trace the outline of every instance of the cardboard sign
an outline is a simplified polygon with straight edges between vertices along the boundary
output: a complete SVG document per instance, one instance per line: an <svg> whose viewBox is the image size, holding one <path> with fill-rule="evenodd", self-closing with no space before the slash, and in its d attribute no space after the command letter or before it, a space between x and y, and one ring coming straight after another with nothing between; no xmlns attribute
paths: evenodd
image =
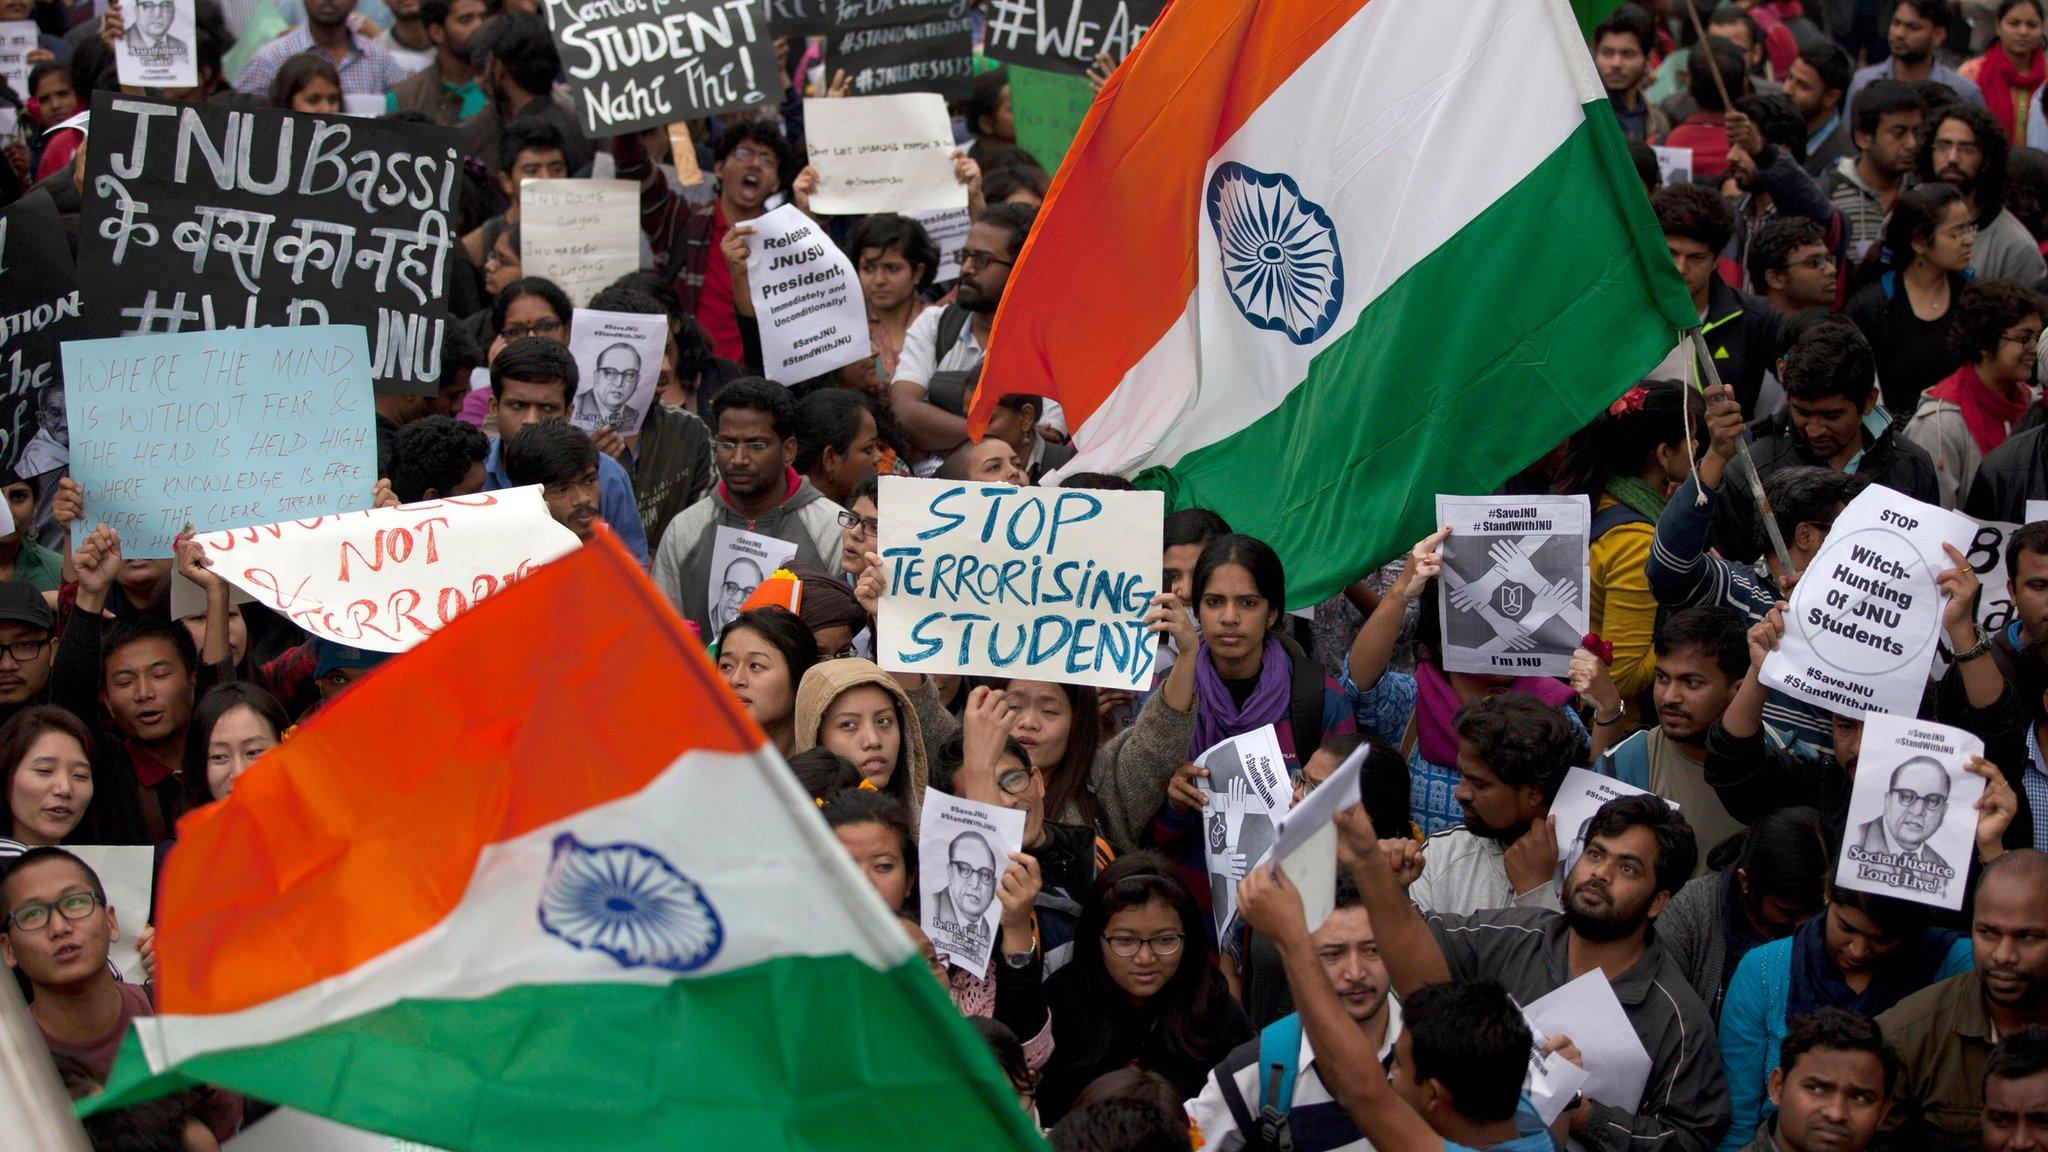
<svg viewBox="0 0 2048 1152"><path fill-rule="evenodd" d="M968 202L968 190L953 177L953 135L944 99L934 93L907 93L895 95L805 100L806 143L811 165L818 171L819 185L811 197L812 210L822 215L859 215L888 212L964 210Z"/></svg>
<svg viewBox="0 0 2048 1152"><path fill-rule="evenodd" d="M520 255L523 275L550 280L566 294L577 309L585 307L594 294L639 267L639 189L632 181L616 180L566 179L558 180L526 180L520 187Z"/></svg>
<svg viewBox="0 0 2048 1152"><path fill-rule="evenodd" d="M1591 509L1585 496L1465 497L1437 496L1437 523L1451 526L1453 532L1442 543L1443 568L1438 583L1443 630L1443 664L1447 671L1489 674L1558 676L1567 673L1571 656L1588 630L1591 576L1588 561Z"/></svg>
<svg viewBox="0 0 2048 1152"><path fill-rule="evenodd" d="M765 579L796 556L796 543L721 525L715 528L712 563L709 570L707 596L709 623L706 640L715 640Z"/></svg>
<svg viewBox="0 0 2048 1152"><path fill-rule="evenodd" d="M972 92L974 27L970 16L963 14L913 22L859 27L840 24L827 41L825 56L828 74L844 70L851 77L853 94L862 96L906 92L936 92L950 100L963 99Z"/></svg>
<svg viewBox="0 0 2048 1152"><path fill-rule="evenodd" d="M920 925L943 960L982 978L987 972L1002 912L997 893L1011 853L1021 852L1027 815L1022 811L967 801L927 788L921 806L919 840Z"/></svg>
<svg viewBox="0 0 2048 1152"><path fill-rule="evenodd" d="M851 262L817 223L793 205L784 205L755 220L747 264L750 294L760 329L764 374L770 379L790 386L867 358L871 352L865 298Z"/></svg>
<svg viewBox="0 0 2048 1152"><path fill-rule="evenodd" d="M1264 859L1276 842L1276 823L1291 807L1292 787L1274 727L1269 725L1224 741L1204 751L1198 762L1210 775L1195 781L1210 800L1203 812L1203 845L1218 936L1226 934L1237 910L1236 887L1254 862Z"/></svg>
<svg viewBox="0 0 2048 1152"><path fill-rule="evenodd" d="M147 88L190 88L197 84L195 0L130 0L123 8L128 22L123 36L114 43L119 81L122 85Z"/></svg>
<svg viewBox="0 0 2048 1152"><path fill-rule="evenodd" d="M911 211L903 214L915 220L923 227L940 254L939 264L935 274L935 283L942 284L956 280L960 274L960 258L965 246L967 233L971 225L971 218L966 208L928 212Z"/></svg>
<svg viewBox="0 0 2048 1152"><path fill-rule="evenodd" d="M1164 6L1163 0L989 0L984 51L991 58L1053 72L1083 75L1093 66L1096 55L1105 52L1118 61L1131 53Z"/></svg>
<svg viewBox="0 0 2048 1152"><path fill-rule="evenodd" d="M549 0L543 6L585 134L592 138L609 137L768 104L779 80L765 0L660 0L597 4Z"/></svg>
<svg viewBox="0 0 2048 1152"><path fill-rule="evenodd" d="M573 315L569 346L579 368L579 382L572 406L571 423L587 432L606 427L625 436L637 434L653 400L668 330L666 315L615 313L578 308Z"/></svg>
<svg viewBox="0 0 2048 1152"><path fill-rule="evenodd" d="M243 105L162 101L101 90L94 95L80 236L80 274L90 331L105 336L300 325L359 325L369 333L372 375L380 391L428 395L438 387L461 160L458 130L392 121L316 116Z"/></svg>
<svg viewBox="0 0 2048 1152"><path fill-rule="evenodd" d="M1941 545L1967 547L1978 529L1968 518L1874 484L1855 497L1837 518L1824 543L1793 589L1783 640L1760 668L1760 681L1795 698L1844 715L1861 716L1868 711L1912 715L1918 711L1939 638L1943 601L1934 579L1951 565Z"/></svg>
<svg viewBox="0 0 2048 1152"><path fill-rule="evenodd" d="M69 437L59 365L61 343L86 337L74 265L55 204L47 192L33 191L0 211L0 375L6 382L0 393L0 459L25 479L65 466L69 458Z"/></svg>
<svg viewBox="0 0 2048 1152"><path fill-rule="evenodd" d="M1985 789L1985 779L1966 771L1967 762L1983 753L1983 741L1963 730L1907 716L1871 714L1866 721L1835 880L1838 885L1953 910L1962 908L1970 862L1975 849L1976 804Z"/></svg>
<svg viewBox="0 0 2048 1152"><path fill-rule="evenodd" d="M1141 690L1150 686L1158 638L1143 623L1158 587L1164 499L1157 491L1116 492L1008 486L884 476L879 491L881 530L878 544L887 584L878 609L877 662L887 670L998 676Z"/></svg>
<svg viewBox="0 0 2048 1152"><path fill-rule="evenodd" d="M176 536L187 526L205 532L294 518L326 516L368 507L375 482L374 410L364 332L353 325L198 332L69 342L63 346L64 385L73 455L70 472L84 490L84 514L72 527L76 541L102 521L119 532L126 558L170 557Z"/></svg>
<svg viewBox="0 0 2048 1152"><path fill-rule="evenodd" d="M1011 65L1006 70L1010 85L1017 142L1048 172L1057 171L1092 105L1096 94L1086 77Z"/></svg>
<svg viewBox="0 0 2048 1152"><path fill-rule="evenodd" d="M333 516L319 516L199 536L214 571L267 607L316 637L374 651L401 652L426 639L474 604L579 546L576 536L550 516L538 485Z"/></svg>

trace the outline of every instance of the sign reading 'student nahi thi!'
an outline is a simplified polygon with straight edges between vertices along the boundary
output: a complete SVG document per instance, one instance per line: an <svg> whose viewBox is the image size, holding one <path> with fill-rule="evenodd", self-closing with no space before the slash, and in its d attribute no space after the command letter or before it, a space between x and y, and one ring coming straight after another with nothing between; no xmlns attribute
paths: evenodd
<svg viewBox="0 0 2048 1152"><path fill-rule="evenodd" d="M771 89L779 83L770 27L770 6L763 0L548 0L544 8L586 135L598 139L769 104Z"/></svg>

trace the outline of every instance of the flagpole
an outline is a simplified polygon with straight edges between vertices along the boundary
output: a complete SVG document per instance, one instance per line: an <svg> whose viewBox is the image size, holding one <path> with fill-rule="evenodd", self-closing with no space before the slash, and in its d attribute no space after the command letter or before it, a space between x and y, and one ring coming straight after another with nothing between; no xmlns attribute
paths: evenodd
<svg viewBox="0 0 2048 1152"><path fill-rule="evenodd" d="M0 975L0 1115L17 1118L9 1124L22 1130L23 1146L47 1152L92 1152L81 1124L73 1117L68 1099L39 1030L34 1025L12 975Z"/></svg>
<svg viewBox="0 0 2048 1152"><path fill-rule="evenodd" d="M1798 573L1776 521L1774 507L1766 494L1746 437L1737 442L1736 452L1731 461L1738 475L1750 489L1768 539L1786 574L1795 577ZM1713 357L1707 347L1700 327L1687 330L1685 338L1695 363L1703 367L1707 377L1707 389L1717 388L1722 385Z"/></svg>
<svg viewBox="0 0 2048 1152"><path fill-rule="evenodd" d="M1709 34L1700 16L1695 0L1678 0L1687 10L1697 37L1693 51L1707 51L1709 61L1709 71L1716 89L1722 101L1724 114L1734 112L1734 101L1724 83L1717 64L1713 59L1711 50L1708 44Z"/></svg>

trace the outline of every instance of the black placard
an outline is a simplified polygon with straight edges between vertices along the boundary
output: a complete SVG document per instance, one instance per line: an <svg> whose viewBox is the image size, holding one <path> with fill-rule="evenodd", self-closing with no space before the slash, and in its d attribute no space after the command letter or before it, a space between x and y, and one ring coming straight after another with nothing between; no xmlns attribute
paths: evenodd
<svg viewBox="0 0 2048 1152"><path fill-rule="evenodd" d="M89 336L82 313L75 267L56 206L47 191L35 190L0 211L0 380L0 464L18 471L22 451L36 434L38 403L45 400L61 405L54 410L56 435L64 435L60 343ZM49 469L36 464L26 477Z"/></svg>
<svg viewBox="0 0 2048 1152"><path fill-rule="evenodd" d="M780 80L773 49L768 0L548 0L544 9L587 136L609 137L770 103Z"/></svg>
<svg viewBox="0 0 2048 1152"><path fill-rule="evenodd" d="M1164 0L988 0L984 54L994 59L1042 70L1083 76L1090 69L1097 54L1105 52L1118 61L1129 54L1164 7Z"/></svg>
<svg viewBox="0 0 2048 1152"><path fill-rule="evenodd" d="M973 31L971 19L965 15L900 24L835 29L828 41L825 58L829 76L843 70L851 77L853 95L876 95L903 92L937 92L951 99L963 98L971 92Z"/></svg>
<svg viewBox="0 0 2048 1152"><path fill-rule="evenodd" d="M458 238L453 231L461 162L459 131L435 126L224 105L164 101L103 91L94 94L79 260L89 330L99 336L324 323L361 325L366 329L378 391L429 395L439 386L447 277Z"/></svg>
<svg viewBox="0 0 2048 1152"><path fill-rule="evenodd" d="M825 33L831 27L833 0L769 0L769 25L774 35L789 36L807 36Z"/></svg>

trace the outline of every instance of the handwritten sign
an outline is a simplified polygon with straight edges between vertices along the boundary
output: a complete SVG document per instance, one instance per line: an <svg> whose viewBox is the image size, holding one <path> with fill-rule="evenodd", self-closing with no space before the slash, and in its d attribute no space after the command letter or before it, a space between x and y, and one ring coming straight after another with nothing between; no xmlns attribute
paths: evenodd
<svg viewBox="0 0 2048 1152"><path fill-rule="evenodd" d="M831 26L834 0L768 0L768 22L771 30L776 36L805 37L826 33Z"/></svg>
<svg viewBox="0 0 2048 1152"><path fill-rule="evenodd" d="M881 548L886 585L879 607L877 658L887 670L1014 677L1127 689L1149 688L1158 638L1142 623L1158 585L1164 499L1157 491L1119 492L1026 488L885 476L880 480Z"/></svg>
<svg viewBox="0 0 2048 1152"><path fill-rule="evenodd" d="M1588 630L1590 505L1584 496L1470 497L1437 496L1438 523L1451 526L1453 533L1442 542L1443 570L1438 582L1442 618L1444 666L1447 671L1488 674L1562 675L1568 671L1571 655Z"/></svg>
<svg viewBox="0 0 2048 1152"><path fill-rule="evenodd" d="M58 373L60 344L87 336L74 264L54 202L46 192L34 191L0 210L0 378L4 378L4 390L0 390L0 459L22 477L37 476L68 461L68 427L64 418L63 391Z"/></svg>
<svg viewBox="0 0 2048 1152"><path fill-rule="evenodd" d="M370 335L370 372L380 391L429 395L438 385L460 166L460 132L429 125L300 114L242 105L162 101L101 90L94 95L80 236L80 273L92 332L106 336L291 325L361 325Z"/></svg>
<svg viewBox="0 0 2048 1152"><path fill-rule="evenodd" d="M1978 609L1978 623L1989 633L2001 632L2016 619L2012 593L2005 569L2006 551L2012 536L2022 525L1996 521L1980 521L1968 546L1963 549L1966 560L1981 581Z"/></svg>
<svg viewBox="0 0 2048 1152"><path fill-rule="evenodd" d="M1131 52L1164 7L1161 0L997 0L989 0L984 54L996 59L1050 71L1084 76L1100 52L1120 61Z"/></svg>
<svg viewBox="0 0 2048 1152"><path fill-rule="evenodd" d="M812 210L825 215L861 215L873 213L965 209L968 190L953 177L953 138L944 98L932 92L805 100L806 143L811 164L818 171L819 183L811 198Z"/></svg>
<svg viewBox="0 0 2048 1152"><path fill-rule="evenodd" d="M69 342L62 349L73 476L84 490L84 516L74 524L74 538L81 538L102 521L118 531L128 558L170 557L175 538L187 524L202 532L350 511L370 505L375 476L374 412L365 335L359 326L318 326L191 333Z"/></svg>
<svg viewBox="0 0 2048 1152"><path fill-rule="evenodd" d="M921 926L944 961L980 977L986 974L1002 909L998 896L1002 877L1010 865L1009 854L1021 851L1027 818L1024 810L1003 808L957 798L927 787L920 811L919 852Z"/></svg>
<svg viewBox="0 0 2048 1152"><path fill-rule="evenodd" d="M216 572L312 635L355 647L388 652L405 651L435 633L461 613L579 545L574 534L551 518L538 485L388 508L300 519L201 535L199 539Z"/></svg>
<svg viewBox="0 0 2048 1152"><path fill-rule="evenodd" d="M122 85L146 88L183 88L197 85L197 58L194 52L196 21L195 0L133 0L126 12L129 22L123 36L114 42L118 79Z"/></svg>
<svg viewBox="0 0 2048 1152"><path fill-rule="evenodd" d="M784 205L755 220L747 264L751 298L760 328L764 375L789 386L866 358L871 353L865 299L851 262L816 222L792 205Z"/></svg>
<svg viewBox="0 0 2048 1152"><path fill-rule="evenodd" d="M1836 874L1837 885L1956 910L1963 905L1969 863L1975 847L1976 804L1986 786L1983 778L1966 771L1967 762L1983 753L1984 742L1967 731L1911 717L1874 714L1866 719Z"/></svg>
<svg viewBox="0 0 2048 1152"><path fill-rule="evenodd" d="M779 83L765 0L547 0L544 8L586 136L610 137L770 103L769 90Z"/></svg>
<svg viewBox="0 0 2048 1152"><path fill-rule="evenodd" d="M1978 529L1970 519L1873 484L1855 497L1836 519L1831 532L1793 590L1783 639L1759 670L1765 685L1833 712L1859 717L1868 712L1917 714L1939 639L1942 599L1934 579L1951 565L1941 545L1967 546Z"/></svg>
<svg viewBox="0 0 2048 1152"><path fill-rule="evenodd" d="M1006 69L1010 84L1017 142L1049 172L1057 170L1096 98L1089 82L1083 77L1013 65Z"/></svg>
<svg viewBox="0 0 2048 1152"><path fill-rule="evenodd" d="M859 27L840 24L828 39L825 54L828 73L844 71L851 77L853 93L860 96L905 92L936 92L950 99L964 99L971 91L973 71L973 23L965 13L906 23Z"/></svg>
<svg viewBox="0 0 2048 1152"><path fill-rule="evenodd" d="M24 103L31 95L28 89L27 76L31 68L26 59L28 53L38 47L38 26L32 21L0 21L0 82L4 82ZM11 133L16 127L18 116L15 109L0 107L5 116L4 130Z"/></svg>
<svg viewBox="0 0 2048 1152"><path fill-rule="evenodd" d="M523 275L547 279L563 290L577 309L584 308L595 293L639 267L639 190L633 182L618 180L565 179L559 180L526 180L520 187L520 252Z"/></svg>

